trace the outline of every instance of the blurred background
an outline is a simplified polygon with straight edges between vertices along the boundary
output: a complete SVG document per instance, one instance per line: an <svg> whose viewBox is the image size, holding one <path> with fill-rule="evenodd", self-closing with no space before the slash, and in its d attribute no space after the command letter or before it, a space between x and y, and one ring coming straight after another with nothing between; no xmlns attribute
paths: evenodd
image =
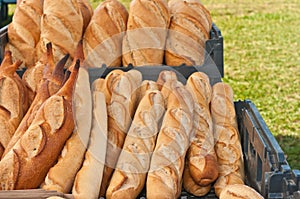
<svg viewBox="0 0 300 199"><path fill-rule="evenodd" d="M250 3L249 0L202 0L202 2L208 9L211 13L214 22L220 29L224 38L224 52L225 76L223 80L231 85L235 93L235 100L240 100L249 99L256 105L269 128L274 135L287 156L287 159L293 169L300 169L300 77L300 0L252 0ZM7 19L0 18L0 26L3 27L11 21L16 5L14 4L8 4L8 15ZM89 0L95 9L101 1L97 0ZM121 0L128 9L130 0Z"/></svg>

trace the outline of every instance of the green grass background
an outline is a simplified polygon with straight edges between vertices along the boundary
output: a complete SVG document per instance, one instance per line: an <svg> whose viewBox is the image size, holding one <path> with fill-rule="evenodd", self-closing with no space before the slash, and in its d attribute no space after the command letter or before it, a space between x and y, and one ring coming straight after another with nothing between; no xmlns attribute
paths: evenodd
<svg viewBox="0 0 300 199"><path fill-rule="evenodd" d="M224 52L225 74L224 81L228 83L232 86L235 93L235 100L240 100L249 99L255 103L266 123L284 151L287 157L288 162L293 169L300 169L300 58L300 1L295 0L202 0L202 3L210 10L213 20L220 29L224 38ZM95 9L99 4L100 0L90 0L91 4ZM128 9L130 0L121 0ZM14 6L10 6L10 12L13 12Z"/></svg>

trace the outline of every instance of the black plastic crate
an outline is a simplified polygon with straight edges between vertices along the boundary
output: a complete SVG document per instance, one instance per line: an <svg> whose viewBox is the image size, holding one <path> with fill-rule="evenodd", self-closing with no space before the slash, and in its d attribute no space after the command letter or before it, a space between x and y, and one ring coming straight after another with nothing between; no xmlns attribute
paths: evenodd
<svg viewBox="0 0 300 199"><path fill-rule="evenodd" d="M201 66L210 65L214 65L218 68L219 72L221 75L221 77L224 77L224 70L223 41L223 37L219 28L214 24L213 23L210 33L210 39L206 41L205 50L205 60L203 65ZM5 46L8 41L7 30L7 26L6 26L0 29L0 64L2 60L2 59L4 55Z"/></svg>

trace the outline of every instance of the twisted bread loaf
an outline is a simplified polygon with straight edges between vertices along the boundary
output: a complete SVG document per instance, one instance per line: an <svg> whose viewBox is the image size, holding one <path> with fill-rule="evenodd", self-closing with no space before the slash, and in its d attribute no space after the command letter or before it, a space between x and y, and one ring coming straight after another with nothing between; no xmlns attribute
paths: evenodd
<svg viewBox="0 0 300 199"><path fill-rule="evenodd" d="M37 113L39 109L42 105L48 98L56 93L61 87L63 83L64 76L64 72L63 69L68 57L69 56L65 56L63 59L58 62L51 75L46 75L45 73L44 78L45 78L43 82L39 87L36 95L28 110L13 135L4 152L3 156L9 152L26 131L31 124ZM47 68L52 67L49 63L46 67Z"/></svg>
<svg viewBox="0 0 300 199"><path fill-rule="evenodd" d="M244 170L243 155L237 127L236 115L234 106L233 101L233 92L230 86L227 84L221 82L217 83L213 86L212 98L211 103L211 111L213 120L215 137L216 142L215 145L215 150L217 155L219 166L219 176L218 180L214 184L215 191L217 196L220 196L220 192L223 190L226 185L231 184L244 184Z"/></svg>
<svg viewBox="0 0 300 199"><path fill-rule="evenodd" d="M213 125L209 107L211 99L211 88L208 76L205 74L200 72L196 72L191 75L188 79L186 86L193 96L195 101L194 116L194 134L191 138L191 144L189 150L187 154L187 161L189 166L189 170L191 175L195 182L201 186L207 186L216 180L218 176L218 168L217 159L214 148L214 144Z"/></svg>
<svg viewBox="0 0 300 199"><path fill-rule="evenodd" d="M12 57L10 51L6 51L3 61L0 67L0 158L7 147L10 140L22 119L27 109L28 103L28 98L26 90L19 77L16 73L16 69L20 66L22 62L18 61L12 64Z"/></svg>
<svg viewBox="0 0 300 199"><path fill-rule="evenodd" d="M77 174L73 186L72 193L76 199L89 199L93 198L98 199L99 197L99 190L100 190L103 173L105 160L107 143L107 112L105 98L104 94L98 89L103 87L105 83L105 79L98 79L93 82L93 119L91 132L89 142L88 148L85 154L85 158L83 164L81 168Z"/></svg>
<svg viewBox="0 0 300 199"><path fill-rule="evenodd" d="M72 187L76 174L80 168L82 164L84 157L85 152L87 147L90 135L92 118L92 98L90 88L89 75L87 70L83 68L80 68L75 86L74 101L74 111L76 128L74 130L71 136L67 141L62 151L57 163L50 169L45 179L44 185L42 187L43 189L50 190L55 190L59 192L68 193L71 191ZM77 54L75 58L78 59L83 60L83 55L82 46L80 42L77 49ZM74 65L69 67L69 69L74 70Z"/></svg>
<svg viewBox="0 0 300 199"><path fill-rule="evenodd" d="M160 131L158 135L156 145L153 153L149 172L148 172L146 188L147 194L147 198L178 198L181 192L182 178L185 155L189 145L189 137L192 131L193 125L193 106L194 102L191 95L179 81L172 81L169 88L172 91L167 99L167 110L164 117Z"/></svg>
<svg viewBox="0 0 300 199"><path fill-rule="evenodd" d="M178 66L182 64L191 65L199 65L203 64L205 52L205 42L209 37L209 32L211 28L212 24L212 20L209 11L197 0L171 0L169 4L171 16L170 28L166 43L166 49L165 56L166 64L172 66Z"/></svg>
<svg viewBox="0 0 300 199"><path fill-rule="evenodd" d="M75 68L70 77L63 86L57 93L46 100L38 111L33 121L26 132L0 162L0 189L3 190L36 188L41 184L50 168L56 161L63 147L65 142L72 133L74 126L74 121L72 108L73 104L72 98L73 94L73 90L76 80L79 67L79 61L78 61Z"/></svg>
<svg viewBox="0 0 300 199"><path fill-rule="evenodd" d="M152 65L161 65L163 61L165 45L166 38L170 21L170 16L166 0L133 0L130 5L130 9L128 21L127 26L127 31L125 36L124 36L122 49L123 53L122 61L124 66L126 66L131 63L133 66Z"/></svg>
<svg viewBox="0 0 300 199"><path fill-rule="evenodd" d="M159 123L164 113L164 100L162 94L157 90L151 90L151 86L149 91L148 89L140 102L136 111L134 119L128 132L120 155L106 194L106 198L136 198L141 191L143 189L150 164L151 156L155 146L156 137L159 130Z"/></svg>
<svg viewBox="0 0 300 199"><path fill-rule="evenodd" d="M111 87L104 87L109 90L103 92L109 95L110 93L112 97L107 97L105 98L111 101L106 101L107 105L108 113L108 141L107 146L106 161L102 183L101 185L100 196L104 196L110 180L111 176L116 164L124 142L126 135L131 123L137 104L137 99L138 95L136 93L142 81L142 76L140 72L136 70L131 70L116 78L110 86ZM112 76L108 76L109 79Z"/></svg>
<svg viewBox="0 0 300 199"><path fill-rule="evenodd" d="M39 41L40 37L40 28L41 18L43 11L43 6L41 0L23 0L16 8L12 21L8 27L8 37L9 41L6 47L6 49L11 51L13 56L17 60L23 60L26 67L34 65L37 60L36 56L36 52L35 48Z"/></svg>
<svg viewBox="0 0 300 199"><path fill-rule="evenodd" d="M117 0L108 0L101 3L96 9L90 23L87 28L83 38L84 47L84 51L86 59L86 64L90 67L101 67L103 63L109 66L121 66L122 45L122 41L126 27L127 23L128 13L125 7Z"/></svg>
<svg viewBox="0 0 300 199"><path fill-rule="evenodd" d="M53 47L54 61L55 63L59 60L66 54L70 54L71 58L73 59L75 55L74 49L76 49L77 45L80 40L82 36L83 20L79 6L77 1L73 0L56 1L54 0L44 0L44 12L42 16L41 21L40 51L39 56L43 55L46 50L46 44L51 42Z"/></svg>

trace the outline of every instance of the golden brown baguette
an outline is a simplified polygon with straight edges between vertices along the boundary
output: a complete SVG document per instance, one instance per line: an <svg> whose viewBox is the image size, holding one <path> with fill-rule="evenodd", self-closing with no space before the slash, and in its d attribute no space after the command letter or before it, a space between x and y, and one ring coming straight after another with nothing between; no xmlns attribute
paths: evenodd
<svg viewBox="0 0 300 199"><path fill-rule="evenodd" d="M133 66L154 65L161 65L163 62L164 53L167 34L170 21L170 16L168 6L166 0L153 0L149 1L145 0L133 0L130 4L129 18L128 18L126 35L124 36L122 50L123 55L122 59L124 67L131 63Z"/></svg>
<svg viewBox="0 0 300 199"><path fill-rule="evenodd" d="M236 184L232 185L227 185L222 191L220 195L220 199L249 199L247 198L256 199L263 199L263 196L262 196L254 189L249 186L240 184Z"/></svg>
<svg viewBox="0 0 300 199"><path fill-rule="evenodd" d="M110 87L104 87L110 91L103 91L107 94L111 93L110 101L106 101L107 105L108 113L108 141L107 146L106 161L102 183L101 185L100 196L104 196L110 180L111 176L116 164L124 142L126 135L131 123L137 104L137 97L136 93L142 81L142 76L140 72L136 70L130 70L122 75L113 82ZM107 96L106 99L110 99Z"/></svg>
<svg viewBox="0 0 300 199"><path fill-rule="evenodd" d="M80 40L82 36L83 20L78 2L74 0L66 0L57 2L52 0L44 0L43 8L44 10L41 20L41 25L40 48L41 52L38 54L40 55L44 54L46 50L46 44L51 42L53 47L54 53L54 61L55 63L62 58L65 54L69 54L72 59L75 57L75 53L74 49L76 49L77 45Z"/></svg>
<svg viewBox="0 0 300 199"><path fill-rule="evenodd" d="M22 62L18 61L12 64L12 59L10 51L6 51L5 54L4 59L0 67L0 157L1 157L15 131L20 123L23 117L28 105L28 98L27 93L23 84L20 78L16 73L16 69L20 66Z"/></svg>
<svg viewBox="0 0 300 199"><path fill-rule="evenodd" d="M90 23L87 28L83 38L84 44L84 51L86 59L85 62L89 67L101 67L104 63L108 66L121 66L122 48L122 41L126 28L128 16L128 13L125 7L117 0L107 0L98 5L95 11Z"/></svg>
<svg viewBox="0 0 300 199"><path fill-rule="evenodd" d="M17 60L21 60L24 62L25 66L29 66L34 65L37 60L36 56L36 52L35 48L39 41L40 37L40 29L41 17L43 12L43 8L42 1L38 0L27 0L23 1L17 6L13 16L12 22L8 25L8 37L9 41L6 47L6 50L11 50L13 57Z"/></svg>
<svg viewBox="0 0 300 199"><path fill-rule="evenodd" d="M212 24L211 17L208 10L202 5L200 1L196 0L173 0L169 1L169 5L171 14L170 28L166 43L165 60L167 65L174 66L178 66L182 64L191 65L202 65L204 61L205 51L205 42L209 37L209 32L211 28Z"/></svg>
<svg viewBox="0 0 300 199"><path fill-rule="evenodd" d="M237 123L235 110L233 102L233 90L228 84L221 82L214 84L213 88L211 104L211 111L213 122L214 127L215 145L215 150L217 157L219 165L219 177L214 185L216 195L220 197L220 193L226 185L233 184L244 184L244 171L243 154L238 131L237 127Z"/></svg>
<svg viewBox="0 0 300 199"><path fill-rule="evenodd" d="M191 143L189 149L187 153L187 162L189 169L189 174L198 185L203 186L208 186L216 180L218 176L218 164L217 159L214 148L214 144L213 125L211 116L210 111L210 105L212 90L210 84L209 77L205 73L199 72L195 72L188 78L187 82L186 87L190 92L195 100L194 117L194 131L191 137Z"/></svg>
<svg viewBox="0 0 300 199"><path fill-rule="evenodd" d="M76 82L79 66L79 61L78 61L74 70L67 81L59 91L45 101L37 113L36 116L26 132L0 162L0 190L25 189L37 188L44 180L48 171L57 159L66 141L71 134L74 128L73 107L73 89Z"/></svg>
<svg viewBox="0 0 300 199"><path fill-rule="evenodd" d="M69 56L65 56L60 62L58 62L56 66L51 75L45 74L44 77L44 81L40 86L34 99L29 108L12 137L7 146L3 155L3 156L8 153L11 149L23 135L31 124L37 112L42 105L49 97L53 95L61 88L63 81L64 77L64 73L63 69L66 62ZM45 67L47 68L50 66L49 64Z"/></svg>
<svg viewBox="0 0 300 199"><path fill-rule="evenodd" d="M93 119L91 132L89 144L88 148L85 154L83 165L77 174L75 180L72 191L72 195L73 195L75 199L98 199L103 173L105 161L107 141L107 112L105 98L104 94L97 89L105 84L105 79L96 79L98 80L93 82Z"/></svg>
<svg viewBox="0 0 300 199"><path fill-rule="evenodd" d="M82 32L83 36L87 27L88 26L93 15L94 10L93 9L89 1L90 0L76 0L78 1L82 16L83 20L83 28Z"/></svg>
<svg viewBox="0 0 300 199"><path fill-rule="evenodd" d="M156 139L159 129L159 125L165 110L164 99L160 91L156 90L151 90L151 86L140 102L136 111L134 119L128 132L114 172L106 193L106 199L121 198L130 198L135 199L144 187L147 174L150 165L151 155L154 149Z"/></svg>
<svg viewBox="0 0 300 199"><path fill-rule="evenodd" d="M182 176L184 168L184 160L189 144L189 137L193 128L193 106L194 102L191 95L181 83L177 81L173 81L169 88L172 91L167 99L167 110L164 117L160 131L157 138L155 149L152 156L150 168L147 177L146 189L147 198L177 198L180 196L182 183Z"/></svg>

